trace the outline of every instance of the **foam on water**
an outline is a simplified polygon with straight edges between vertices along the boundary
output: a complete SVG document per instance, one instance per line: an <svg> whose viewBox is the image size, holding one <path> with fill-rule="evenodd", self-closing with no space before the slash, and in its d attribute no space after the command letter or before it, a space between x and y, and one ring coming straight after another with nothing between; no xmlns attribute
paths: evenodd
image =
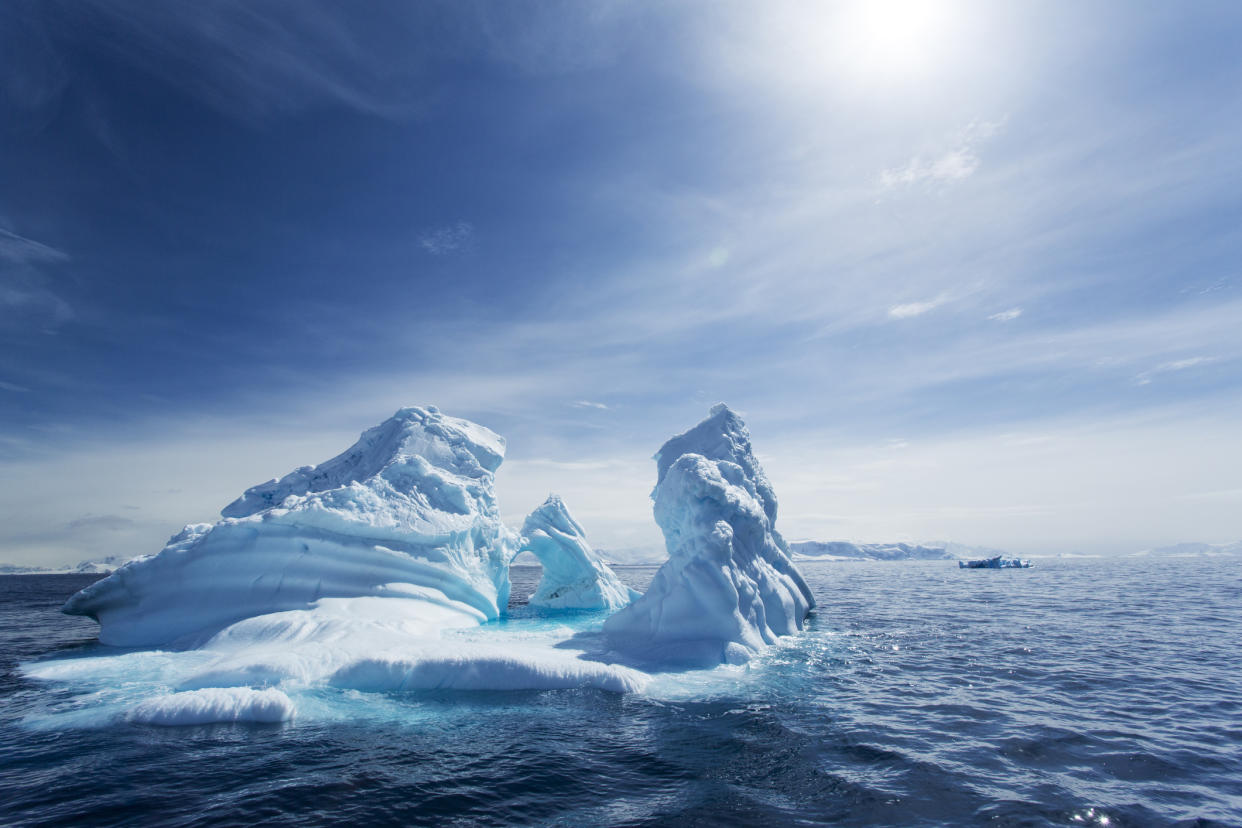
<svg viewBox="0 0 1242 828"><path fill-rule="evenodd" d="M257 690L246 687L212 688L179 692L148 699L133 706L125 716L130 722L168 726L178 726L236 722L277 723L291 720L295 713L293 704L286 694L275 688Z"/></svg>

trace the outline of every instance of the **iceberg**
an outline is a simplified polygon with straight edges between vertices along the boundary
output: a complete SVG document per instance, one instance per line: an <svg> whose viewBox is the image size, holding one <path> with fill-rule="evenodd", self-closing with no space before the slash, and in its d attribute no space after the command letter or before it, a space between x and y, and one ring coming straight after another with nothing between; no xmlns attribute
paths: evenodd
<svg viewBox="0 0 1242 828"><path fill-rule="evenodd" d="M542 566L543 572L537 588L529 603L533 606L551 609L619 610L641 595L624 585L587 543L584 529L573 517L560 497L553 494L527 517L522 528L523 539L521 550L533 553Z"/></svg>
<svg viewBox="0 0 1242 828"><path fill-rule="evenodd" d="M392 597L427 609L428 633L439 627L470 625L497 618L509 597L508 564L516 549L517 535L500 523L492 476L504 457L505 440L482 426L441 414L436 408L410 407L365 433L349 450L315 467L302 467L281 478L251 488L223 510L222 522L186 526L159 554L136 559L71 597L63 609L68 614L89 616L101 623L100 642L121 646L155 646L200 640L235 622L269 613L309 609L325 598Z"/></svg>
<svg viewBox="0 0 1242 828"><path fill-rule="evenodd" d="M959 568L980 569L1029 568L1033 565L1031 561L1014 558L1010 559L998 555L988 558L957 562Z"/></svg>
<svg viewBox="0 0 1242 828"><path fill-rule="evenodd" d="M669 440L657 455L654 517L664 532L669 558L643 596L625 586L586 540L586 532L555 494L527 517L519 534L500 522L493 477L504 457L505 440L482 426L444 415L434 407L401 409L335 458L250 488L223 510L220 522L187 525L156 555L134 559L68 599L63 611L97 619L100 643L135 649L104 656L38 663L22 668L32 678L99 682L127 698L122 715L127 721L165 725L217 722L285 722L295 717L298 697L314 698L326 688L365 692L593 688L615 692L639 692L651 679L646 664L665 670L743 662L780 637L799 631L815 602L775 526L777 502L740 417L721 404L697 427ZM600 620L502 619L510 596L509 566L520 551L538 558L544 573L531 603L541 609L612 612L599 632Z"/></svg>
<svg viewBox="0 0 1242 828"><path fill-rule="evenodd" d="M129 666L160 664L153 698L142 699L123 714L128 721L167 725L238 721L282 722L295 716L294 692L324 686L361 691L546 689L584 686L625 693L644 687L648 676L628 667L588 660L563 642L487 628L474 640L467 633L503 616L510 592L509 565L523 543L549 565L549 592L619 606L633 596L587 547L583 532L558 499L551 499L528 520L527 538L502 525L494 493L494 473L504 458L505 440L482 426L444 415L433 407L410 407L364 433L347 451L317 466L308 466L251 488L223 510L221 522L186 526L156 555L135 559L70 598L63 611L97 619L103 645L172 648L166 655L136 652L80 660L73 674L112 676ZM57 679L65 667L50 661L25 668L31 677Z"/></svg>
<svg viewBox="0 0 1242 828"><path fill-rule="evenodd" d="M642 663L675 666L706 666L723 663L742 663L781 636L798 632L815 604L809 588L793 562L786 543L776 529L777 502L773 489L752 451L749 432L739 416L719 403L702 423L666 442L656 455L657 483L653 493L655 518L664 534L670 559L660 568L647 592L604 622L604 635L612 650Z"/></svg>

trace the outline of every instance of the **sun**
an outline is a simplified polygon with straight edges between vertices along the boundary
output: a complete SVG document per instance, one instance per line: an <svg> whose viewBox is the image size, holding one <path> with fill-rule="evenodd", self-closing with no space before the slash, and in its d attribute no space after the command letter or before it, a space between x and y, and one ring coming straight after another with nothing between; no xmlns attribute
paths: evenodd
<svg viewBox="0 0 1242 828"><path fill-rule="evenodd" d="M953 0L860 0L843 9L838 22L839 41L850 68L858 74L882 77L900 78L932 71L949 55L953 36L961 21L961 11Z"/></svg>

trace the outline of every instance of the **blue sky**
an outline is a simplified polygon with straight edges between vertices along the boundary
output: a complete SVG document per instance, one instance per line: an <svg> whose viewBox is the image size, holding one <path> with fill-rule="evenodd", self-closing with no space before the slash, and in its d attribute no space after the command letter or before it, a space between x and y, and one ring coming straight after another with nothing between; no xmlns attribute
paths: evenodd
<svg viewBox="0 0 1242 828"><path fill-rule="evenodd" d="M648 500L655 448L723 400L745 415L783 506L779 525L788 537L962 541L1024 551L1125 551L1167 542L1242 538L1242 289L1237 268L1242 244L1242 12L1234 2L1170 4L883 0L875 3L473 4L14 2L0 10L0 448L0 559L32 564L153 551L184 522L209 520L244 487L330 456L403 404L434 404L506 435L510 456L497 481L504 512L515 521L557 489L601 546L659 543Z"/></svg>

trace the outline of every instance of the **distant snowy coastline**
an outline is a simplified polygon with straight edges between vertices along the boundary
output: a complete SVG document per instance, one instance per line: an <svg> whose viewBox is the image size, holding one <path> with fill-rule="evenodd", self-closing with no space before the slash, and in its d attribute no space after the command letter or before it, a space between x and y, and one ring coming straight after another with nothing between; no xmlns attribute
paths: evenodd
<svg viewBox="0 0 1242 828"><path fill-rule="evenodd" d="M75 566L55 568L0 563L0 575L42 575L65 574L110 574L118 568L128 562L131 558L123 558L119 556L110 556L104 559L83 561Z"/></svg>
<svg viewBox="0 0 1242 828"><path fill-rule="evenodd" d="M1129 555L1133 557L1173 558L1237 555L1242 554L1242 541L1232 543L1218 544L1212 544L1196 542L1182 543L1174 545L1143 550Z"/></svg>

